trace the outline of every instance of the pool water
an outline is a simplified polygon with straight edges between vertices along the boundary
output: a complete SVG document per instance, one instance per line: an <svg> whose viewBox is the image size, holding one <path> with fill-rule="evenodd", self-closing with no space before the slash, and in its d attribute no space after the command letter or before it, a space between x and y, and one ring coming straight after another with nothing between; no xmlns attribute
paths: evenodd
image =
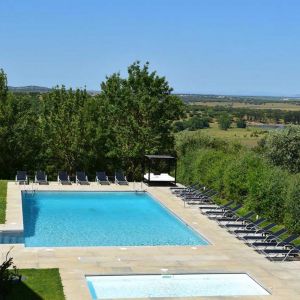
<svg viewBox="0 0 300 300"><path fill-rule="evenodd" d="M195 274L173 275L140 275L118 276L86 276L86 280L92 297L92 299L118 299L168 297L181 297L235 296L258 296L269 295L269 293L249 276L243 273L237 274Z"/></svg>
<svg viewBox="0 0 300 300"><path fill-rule="evenodd" d="M207 241L160 204L147 193L123 192L42 192L22 193L22 200L25 247L52 247L85 246L143 246L166 245L208 245Z"/></svg>

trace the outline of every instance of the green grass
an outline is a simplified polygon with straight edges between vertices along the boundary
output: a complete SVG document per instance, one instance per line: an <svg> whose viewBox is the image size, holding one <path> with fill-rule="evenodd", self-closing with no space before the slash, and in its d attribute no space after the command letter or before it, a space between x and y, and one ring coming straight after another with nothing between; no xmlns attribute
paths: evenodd
<svg viewBox="0 0 300 300"><path fill-rule="evenodd" d="M235 102L237 101L229 102L208 101L206 102L203 101L199 102L195 102L190 104L199 105L213 107L218 106L222 106L236 108L260 109L277 109L289 111L299 111L300 109L300 105L294 103L284 102L269 102L258 104L242 102Z"/></svg>
<svg viewBox="0 0 300 300"><path fill-rule="evenodd" d="M8 300L16 300L20 299L25 300L39 300L43 299L56 300L61 300L65 299L59 271L58 269L20 269L19 272L23 277L22 282L15 284L12 291L7 299Z"/></svg>
<svg viewBox="0 0 300 300"><path fill-rule="evenodd" d="M210 128L202 129L200 129L200 131L206 134L214 137L223 139L229 142L235 142L240 143L245 146L249 148L253 148L253 147L257 146L258 141L263 137L264 133L260 129L252 128L238 128L232 127L225 131L220 129L219 128L217 123L210 123Z"/></svg>
<svg viewBox="0 0 300 300"><path fill-rule="evenodd" d="M7 181L5 180L0 180L0 224L6 223L5 222L6 205L6 201L7 185Z"/></svg>

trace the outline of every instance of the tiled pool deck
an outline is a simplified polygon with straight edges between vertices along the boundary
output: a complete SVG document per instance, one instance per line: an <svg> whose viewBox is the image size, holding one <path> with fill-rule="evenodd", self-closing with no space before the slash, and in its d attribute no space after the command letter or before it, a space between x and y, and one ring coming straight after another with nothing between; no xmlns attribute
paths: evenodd
<svg viewBox="0 0 300 300"><path fill-rule="evenodd" d="M12 252L16 265L20 268L59 268L66 298L71 300L82 299L91 299L85 280L85 275L116 274L158 274L168 272L172 274L179 273L207 273L230 272L247 273L270 292L271 296L233 297L201 297L201 299L280 299L300 299L300 261L276 263L267 260L220 227L215 222L200 214L198 208L184 208L182 201L172 195L168 187L146 187L147 191L210 241L211 245L199 247L175 246L133 247L122 248L118 247L58 248L25 248L23 244L14 245ZM9 182L8 186L7 223L0 226L0 230L7 229L22 230L21 187ZM134 184L127 186L99 186L95 184L88 186L61 186L54 182L47 186L37 186L37 190L78 190L82 191L133 190ZM0 259L3 260L6 252L10 249L12 245L0 245ZM32 185L26 188L31 189ZM141 186L136 184L136 188Z"/></svg>

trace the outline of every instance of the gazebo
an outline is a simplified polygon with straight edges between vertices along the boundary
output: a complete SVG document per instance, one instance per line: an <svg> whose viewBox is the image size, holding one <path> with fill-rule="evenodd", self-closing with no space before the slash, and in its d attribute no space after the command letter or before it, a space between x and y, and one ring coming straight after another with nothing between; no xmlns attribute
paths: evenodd
<svg viewBox="0 0 300 300"><path fill-rule="evenodd" d="M172 184L176 185L176 177L177 161L175 157L168 155L144 155L143 172L143 180L150 185L151 183L162 184ZM174 170L174 177L171 176L170 173L173 168ZM165 173L161 173L160 170L163 165Z"/></svg>

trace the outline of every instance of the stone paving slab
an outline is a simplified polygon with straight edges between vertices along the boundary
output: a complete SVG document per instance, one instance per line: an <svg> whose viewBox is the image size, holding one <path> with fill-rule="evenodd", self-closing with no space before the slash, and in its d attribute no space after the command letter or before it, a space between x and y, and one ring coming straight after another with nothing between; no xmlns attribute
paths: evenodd
<svg viewBox="0 0 300 300"><path fill-rule="evenodd" d="M167 187L147 187L143 185L151 195L209 241L211 245L198 247L184 246L112 247L64 247L54 248L48 247L26 248L23 244L14 245L12 252L16 265L20 268L59 268L65 293L67 299L91 299L85 279L85 275L98 275L155 274L161 274L166 272L171 274L190 273L213 273L236 272L247 273L265 288L273 294L269 296L241 297L201 297L201 299L268 299L272 300L279 299L300 299L300 261L277 263L269 261L235 238L224 229L219 227L215 221L210 220L199 212L197 208L184 208L182 201L172 194ZM141 189L141 185L132 183L128 186L117 186L113 184L109 186L100 186L94 183L89 186L63 186L56 183L51 183L47 186L30 185L26 187L8 183L7 221L5 225L1 225L0 230L23 229L21 198L21 191L25 189L50 190L67 191L116 191ZM10 249L12 245L0 245L0 259L4 258L5 253ZM198 299L196 297L177 299Z"/></svg>

